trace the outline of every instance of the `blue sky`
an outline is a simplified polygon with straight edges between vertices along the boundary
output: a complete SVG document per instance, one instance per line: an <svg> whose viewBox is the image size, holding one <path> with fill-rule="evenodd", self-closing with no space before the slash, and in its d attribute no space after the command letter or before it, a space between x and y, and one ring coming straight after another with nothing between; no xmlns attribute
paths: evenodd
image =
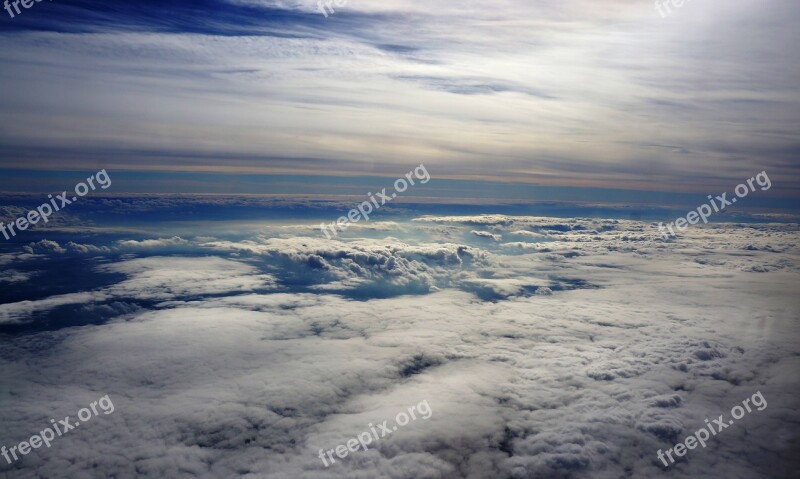
<svg viewBox="0 0 800 479"><path fill-rule="evenodd" d="M62 1L37 3L12 19L7 15L1 20L0 171L17 182L0 187L2 191L39 191L53 172L109 170L130 191L260 193L246 177L287 180L278 191L303 195L319 188L319 176L349 177L356 188L360 177L395 178L422 162L437 180L466 181L481 198L512 182L530 186L530 199L560 199L584 188L571 199L649 201L648 192L679 192L700 195L725 191L765 169L775 185L764 197L798 197L799 54L788 46L800 43L800 6L794 1L757 2L753 0L690 2L663 19L650 1L563 1L439 2L351 0L326 19L310 0L283 0L98 2ZM608 190L632 190L630 196L608 196Z"/></svg>

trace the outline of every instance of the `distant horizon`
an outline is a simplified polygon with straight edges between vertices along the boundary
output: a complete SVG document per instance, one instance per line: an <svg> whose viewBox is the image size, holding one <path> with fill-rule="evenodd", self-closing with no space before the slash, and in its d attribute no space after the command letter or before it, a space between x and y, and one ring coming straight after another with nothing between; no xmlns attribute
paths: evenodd
<svg viewBox="0 0 800 479"><path fill-rule="evenodd" d="M225 174L202 172L149 172L120 170L108 172L115 181L110 190L94 192L93 196L175 195L201 196L257 196L273 198L304 198L328 201L357 200L366 196L368 192L391 186L395 176L387 175L361 175L357 176L300 174ZM706 195L734 191L735 183L720 191L686 192L565 186L548 186L515 182L496 182L485 180L463 180L436 177L434 171L431 183L411 188L397 199L398 204L462 205L479 204L514 205L539 205L546 203L593 206L628 206L662 208L689 206L705 201ZM5 183L0 190L0 196L57 192L69 187L88 171L69 168L56 171L25 170L21 169L8 170L0 169L0 175L16 181ZM776 184L767 191L757 191L734 208L742 212L763 211L781 212L800 211L800 198L781 195L780 185Z"/></svg>

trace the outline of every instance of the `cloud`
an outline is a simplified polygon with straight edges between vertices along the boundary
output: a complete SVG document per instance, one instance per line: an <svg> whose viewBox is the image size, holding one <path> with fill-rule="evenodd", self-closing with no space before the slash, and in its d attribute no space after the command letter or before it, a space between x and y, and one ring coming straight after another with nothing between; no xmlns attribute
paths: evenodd
<svg viewBox="0 0 800 479"><path fill-rule="evenodd" d="M485 231L479 231L473 230L472 229L471 234L478 237L486 238L490 239L494 241L499 241L502 239L502 235L499 235L495 234Z"/></svg>
<svg viewBox="0 0 800 479"><path fill-rule="evenodd" d="M37 242L29 244L22 249L30 254L63 254L67 253L80 254L105 254L111 251L108 247L102 246L99 247L91 244L80 244L70 241L63 248L58 242L50 240L41 240Z"/></svg>
<svg viewBox="0 0 800 479"><path fill-rule="evenodd" d="M260 289L271 289L274 285L274 277L264 274L259 274L255 268L245 264L216 257L196 258L164 257L149 257L100 266L97 270L108 273L122 273L130 278L108 289L110 294L123 298L166 300L184 297L211 295L235 292L248 292Z"/></svg>
<svg viewBox="0 0 800 479"><path fill-rule="evenodd" d="M408 157L425 163L437 177L549 185L587 186L701 193L729 188L763 169L782 179L775 187L795 197L797 144L792 127L797 121L797 60L770 55L776 45L799 40L794 24L800 13L794 0L779 0L768 9L754 0L742 0L685 7L662 19L651 3L567 1L505 1L490 10L478 2L446 1L435 5L404 1L351 1L326 20L314 1L222 1L110 6L92 0L69 6L50 5L7 29L1 59L16 94L0 98L0 114L8 119L1 162L8 167L50 167L68 157L73 167L106 161L110 170L297 173L392 176L408 167ZM181 187L216 192L217 178L198 178ZM147 187L162 188L176 185L155 178ZM596 201L604 198L603 192L590 192ZM254 101L267 108L247 108ZM63 78L57 86L45 79ZM298 184L292 193L308 191Z"/></svg>
<svg viewBox="0 0 800 479"><path fill-rule="evenodd" d="M15 324L34 321L37 313L48 313L67 305L83 305L85 310L100 314L103 308L112 317L137 309L123 304L120 300L158 301L183 300L206 296L269 290L275 288L275 279L271 275L259 273L254 267L238 262L216 257L161 257L155 256L124 261L96 266L96 272L123 274L129 278L109 287L91 291L50 296L42 299L11 302L0 305L0 324ZM2 280L11 283L26 281L34 274L12 272ZM66 251L48 242L43 242L47 251L61 255ZM107 252L99 248L85 247L86 251ZM37 273L45 281L45 273Z"/></svg>
<svg viewBox="0 0 800 479"><path fill-rule="evenodd" d="M40 300L30 301L23 301L14 303L0 304L0 324L7 324L18 323L26 320L30 320L32 314L66 305L79 304L105 300L109 296L100 292L83 292L81 293L74 293L55 296Z"/></svg>
<svg viewBox="0 0 800 479"><path fill-rule="evenodd" d="M144 240L139 241L135 240L123 240L118 242L119 247L124 248L162 248L188 245L189 241L176 236L171 238L163 238Z"/></svg>
<svg viewBox="0 0 800 479"><path fill-rule="evenodd" d="M481 261L482 251L466 245L425 243L413 245L391 238L377 240L362 238L351 241L331 241L320 237L262 238L253 241L232 242L226 241L205 243L201 246L220 252L233 252L250 255L267 256L270 263L282 265L281 274L288 275L290 282L307 284L324 283L321 288L326 290L357 291L368 294L421 294L434 290L450 281L453 274L458 274L462 266Z"/></svg>
<svg viewBox="0 0 800 479"><path fill-rule="evenodd" d="M29 281L31 277L33 277L35 273L28 273L15 270L4 270L4 275L0 277L0 283L4 282L9 283L20 283Z"/></svg>
<svg viewBox="0 0 800 479"><path fill-rule="evenodd" d="M653 224L603 219L496 216L434 217L402 224L388 237L327 240L319 236L290 236L303 228L270 227L246 240L189 241L180 248L205 257L160 256L101 260L79 256L110 276L111 286L37 304L2 305L0 310L18 319L69 300L89 310L109 306L118 317L100 324L33 333L0 344L0 365L9 388L0 390L0 407L8 413L0 444L16 444L48 424L49 418L71 415L106 393L114 400L115 412L62 437L49 449L38 449L13 466L0 464L0 471L15 474L168 477L187 474L197 477L445 477L486 478L631 476L636 477L711 477L720 474L736 479L788 474L798 466L789 449L797 439L797 343L795 286L798 272L797 225L716 225L692 228L672 242L662 242ZM666 471L655 455L752 395L761 390L770 407L746 417ZM408 425L326 469L317 455L424 400L432 406L432 417ZM438 288L409 295L381 294L379 289L357 297L288 281L301 271L316 272L316 286L355 278L369 282L392 278L390 263L410 279L431 278ZM475 224L504 237L525 230L546 236L547 251L512 251L472 235ZM438 231L464 239L465 244L429 242L425 239ZM779 261L782 268L756 273L747 267Z"/></svg>

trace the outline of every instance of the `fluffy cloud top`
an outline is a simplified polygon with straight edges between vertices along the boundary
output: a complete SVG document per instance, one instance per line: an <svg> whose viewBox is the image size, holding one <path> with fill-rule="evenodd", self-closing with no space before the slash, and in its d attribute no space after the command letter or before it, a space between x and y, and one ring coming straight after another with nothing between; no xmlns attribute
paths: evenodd
<svg viewBox="0 0 800 479"><path fill-rule="evenodd" d="M798 441L798 345L796 284L800 254L797 225L726 225L693 229L671 242L662 241L652 224L612 220L495 216L464 218L430 217L403 225L382 241L354 237L339 241L289 235L284 224L248 240L187 241L186 252L214 256L122 258L97 265L101 272L125 275L101 290L49 301L103 301L98 295L141 302L141 307L104 324L37 333L0 344L0 362L8 388L0 388L5 427L0 432L0 444L14 445L47 425L49 418L71 415L106 393L114 400L116 412L64 436L49 449L37 449L15 465L0 464L0 472L23 477L165 477L374 478L681 477L767 478L790 475L799 465L790 448ZM655 455L758 391L768 400L769 408L746 416L666 470ZM320 449L328 450L425 399L434 411L429 420L416 421L326 469L318 457ZM350 295L348 289L300 288L296 280L303 271L316 277L312 287L344 283L353 278L368 283L430 279L439 287L411 295ZM529 239L548 250L518 249L471 235L476 225L503 238ZM438 234L464 242L442 244L429 240ZM15 307L19 318L44 304Z"/></svg>

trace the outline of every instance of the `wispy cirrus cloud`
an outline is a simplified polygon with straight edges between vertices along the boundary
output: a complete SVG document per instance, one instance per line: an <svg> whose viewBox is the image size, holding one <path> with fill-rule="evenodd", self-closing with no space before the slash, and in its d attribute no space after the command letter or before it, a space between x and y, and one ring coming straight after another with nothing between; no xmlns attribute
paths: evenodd
<svg viewBox="0 0 800 479"><path fill-rule="evenodd" d="M106 4L90 1L46 6L4 23L1 80L14 87L0 92L0 117L4 117L0 166L55 166L66 154L74 168L104 161L112 168L224 171L277 171L318 174L330 171L389 175L409 158L428 165L442 177L464 176L544 184L676 189L688 181L692 191L702 192L750 175L753 163L785 179L783 194L795 194L799 91L796 82L800 60L791 53L774 56L775 45L796 43L800 6L784 0L764 4L750 0L705 2L662 19L650 4L507 0L490 8L479 2L353 1L326 20L311 1L206 1L198 2Z"/></svg>

